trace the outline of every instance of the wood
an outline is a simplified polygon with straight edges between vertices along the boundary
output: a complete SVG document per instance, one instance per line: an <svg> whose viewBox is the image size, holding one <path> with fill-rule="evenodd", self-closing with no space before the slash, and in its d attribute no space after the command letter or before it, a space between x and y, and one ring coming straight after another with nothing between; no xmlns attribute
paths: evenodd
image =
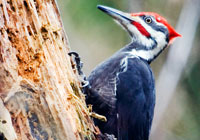
<svg viewBox="0 0 200 140"><path fill-rule="evenodd" d="M85 102L85 98L80 89L80 85L76 70L72 69L71 59L68 55L69 47L68 41L65 35L57 5L55 0L0 0L0 139L17 140L70 140L91 139L95 139L96 130L90 117Z"/></svg>

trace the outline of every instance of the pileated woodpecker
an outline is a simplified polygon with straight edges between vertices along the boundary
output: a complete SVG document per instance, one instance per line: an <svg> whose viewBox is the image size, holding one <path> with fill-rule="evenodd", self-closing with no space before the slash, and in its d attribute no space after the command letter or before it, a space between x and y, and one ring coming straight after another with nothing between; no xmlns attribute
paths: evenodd
<svg viewBox="0 0 200 140"><path fill-rule="evenodd" d="M153 73L149 64L170 44L173 39L180 36L168 23L164 18L157 14L152 12L130 13L132 14L127 13L108 7L99 5L98 8L115 19L130 35L132 42L121 49L108 59L97 66L92 72L88 78L89 84L86 88L87 99L87 103L93 105L93 110L97 113L106 116L108 122L103 122L95 119L95 123L103 133L113 134L120 140L148 140L154 113L155 99L155 85Z"/></svg>

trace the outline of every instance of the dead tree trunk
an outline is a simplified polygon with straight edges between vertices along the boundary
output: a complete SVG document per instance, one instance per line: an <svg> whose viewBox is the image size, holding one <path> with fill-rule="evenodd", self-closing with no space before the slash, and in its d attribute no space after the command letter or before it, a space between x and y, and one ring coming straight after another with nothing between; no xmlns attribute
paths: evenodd
<svg viewBox="0 0 200 140"><path fill-rule="evenodd" d="M15 140L69 140L94 139L95 128L89 116L89 112L85 104L84 97L79 87L79 82L76 74L71 65L70 57L68 56L69 48L55 0L0 0L0 139Z"/></svg>

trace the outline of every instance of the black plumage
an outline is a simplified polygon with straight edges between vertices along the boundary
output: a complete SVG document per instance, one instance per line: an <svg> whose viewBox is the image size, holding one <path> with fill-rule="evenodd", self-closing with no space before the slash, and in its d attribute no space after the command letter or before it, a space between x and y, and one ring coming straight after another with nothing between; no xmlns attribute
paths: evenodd
<svg viewBox="0 0 200 140"><path fill-rule="evenodd" d="M99 120L95 119L95 122L102 132L105 133L114 134L120 140L147 140L151 126L155 101L154 78L150 67L147 61L139 57L129 54L129 50L135 47L140 44L132 43L119 51L114 55L110 58L95 68L88 78L90 86L87 90L88 97L86 102L93 105L93 111L98 113L107 117L108 122L103 122Z"/></svg>

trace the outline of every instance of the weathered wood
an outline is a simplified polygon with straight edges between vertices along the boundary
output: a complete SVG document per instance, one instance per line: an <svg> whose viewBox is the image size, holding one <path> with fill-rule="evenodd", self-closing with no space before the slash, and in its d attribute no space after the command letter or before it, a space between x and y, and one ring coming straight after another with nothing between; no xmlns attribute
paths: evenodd
<svg viewBox="0 0 200 140"><path fill-rule="evenodd" d="M1 137L4 137L9 140L48 140L69 140L90 139L94 139L95 128L89 116L89 112L86 106L84 98L79 87L79 81L75 71L71 66L71 61L68 55L69 47L67 39L65 35L61 20L55 0L0 0L0 129Z"/></svg>

